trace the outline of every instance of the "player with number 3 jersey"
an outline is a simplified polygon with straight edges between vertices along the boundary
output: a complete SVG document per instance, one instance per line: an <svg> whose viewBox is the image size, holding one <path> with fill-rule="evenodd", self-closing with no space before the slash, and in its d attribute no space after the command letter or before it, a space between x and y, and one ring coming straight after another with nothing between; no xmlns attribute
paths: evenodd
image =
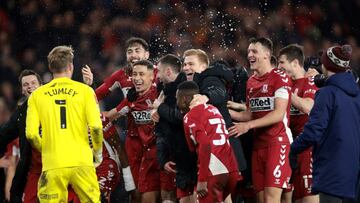
<svg viewBox="0 0 360 203"><path fill-rule="evenodd" d="M242 179L237 167L237 163L228 139L229 135L225 123L224 119L217 108L211 105L203 104L195 105L189 107L189 104L192 99L193 95L199 92L198 86L193 81L187 81L179 84L177 95L177 102L182 112L187 113L184 117L184 127L185 135L190 151L196 151L198 158L198 172L197 195L198 202L223 202L228 195L235 192L238 181Z"/></svg>

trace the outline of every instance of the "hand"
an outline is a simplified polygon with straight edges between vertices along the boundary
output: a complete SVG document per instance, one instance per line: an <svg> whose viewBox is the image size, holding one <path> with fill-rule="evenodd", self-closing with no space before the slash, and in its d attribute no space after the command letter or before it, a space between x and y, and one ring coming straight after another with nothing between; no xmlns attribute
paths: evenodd
<svg viewBox="0 0 360 203"><path fill-rule="evenodd" d="M116 108L114 108L109 111L107 111L101 112L101 118L103 122L106 120L112 121L116 119L118 116L118 112L117 114Z"/></svg>
<svg viewBox="0 0 360 203"><path fill-rule="evenodd" d="M92 85L93 81L93 72L92 74L90 67L88 65L84 65L86 66L82 68L82 72L83 78L84 83L90 86Z"/></svg>
<svg viewBox="0 0 360 203"><path fill-rule="evenodd" d="M11 161L9 160L4 156L0 159L0 168L7 168L11 165Z"/></svg>
<svg viewBox="0 0 360 203"><path fill-rule="evenodd" d="M154 100L153 105L152 104L153 109L158 109L158 108L163 102L163 100L161 100L158 98Z"/></svg>
<svg viewBox="0 0 360 203"><path fill-rule="evenodd" d="M152 105L154 109L157 109L164 101L165 96L164 95L162 90L161 92L157 99L154 100L153 105Z"/></svg>
<svg viewBox="0 0 360 203"><path fill-rule="evenodd" d="M305 78L310 77L312 77L316 75L321 74L314 68L309 68L307 72L305 74Z"/></svg>
<svg viewBox="0 0 360 203"><path fill-rule="evenodd" d="M176 169L175 171L174 169L176 165L177 164L171 161L169 161L165 163L164 168L167 172L174 173L176 173Z"/></svg>
<svg viewBox="0 0 360 203"><path fill-rule="evenodd" d="M296 89L295 90L292 94L291 92L291 101L293 104L297 102L295 101L298 101L297 104L299 102L298 99L299 101L298 91L300 90Z"/></svg>
<svg viewBox="0 0 360 203"><path fill-rule="evenodd" d="M110 121L108 117L106 117L106 114L109 112L103 112L100 114L101 122L102 120L103 130L104 132L108 130L108 129L112 127L112 123Z"/></svg>
<svg viewBox="0 0 360 203"><path fill-rule="evenodd" d="M231 109L236 110L245 111L246 109L246 105L244 104L231 101L228 101L227 103L227 107Z"/></svg>
<svg viewBox="0 0 360 203"><path fill-rule="evenodd" d="M120 116L126 116L130 111L130 110L129 106L125 106L117 112Z"/></svg>
<svg viewBox="0 0 360 203"><path fill-rule="evenodd" d="M157 111L157 109L153 109L152 111L151 109L151 120L156 123L159 122L160 117Z"/></svg>
<svg viewBox="0 0 360 203"><path fill-rule="evenodd" d="M165 96L163 91L162 90L157 99L158 100L162 103L164 102Z"/></svg>
<svg viewBox="0 0 360 203"><path fill-rule="evenodd" d="M100 149L97 151L93 150L94 162L94 164L95 168L99 166L102 162L103 159L102 154L102 149Z"/></svg>
<svg viewBox="0 0 360 203"><path fill-rule="evenodd" d="M190 109L198 105L202 104L206 104L209 100L209 98L205 95L197 94L195 95L194 95L192 100L190 104Z"/></svg>
<svg viewBox="0 0 360 203"><path fill-rule="evenodd" d="M239 136L246 133L247 132L251 129L251 127L249 123L250 122L240 122L238 123L234 123L234 126L230 127L229 130L229 134L232 136L238 137Z"/></svg>
<svg viewBox="0 0 360 203"><path fill-rule="evenodd" d="M197 195L201 198L205 197L207 195L208 191L207 186L207 182L198 182L197 185Z"/></svg>

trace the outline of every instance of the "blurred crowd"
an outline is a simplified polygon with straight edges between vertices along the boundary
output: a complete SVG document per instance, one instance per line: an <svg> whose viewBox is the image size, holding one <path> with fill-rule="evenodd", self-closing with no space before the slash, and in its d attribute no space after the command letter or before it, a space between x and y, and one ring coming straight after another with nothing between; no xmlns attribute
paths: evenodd
<svg viewBox="0 0 360 203"><path fill-rule="evenodd" d="M75 73L75 79L80 79L80 67L88 64L94 73L95 83L99 84L102 80L116 69L126 63L124 47L125 40L132 36L142 37L150 43L150 57L154 62L165 53L171 53L182 55L183 51L191 47L204 49L213 60L220 59L228 61L231 66L247 66L246 52L249 38L256 36L265 36L273 40L276 53L282 47L290 43L298 43L303 45L307 56L316 55L318 51L335 43L349 43L353 48L353 56L351 66L357 71L360 64L360 52L359 45L360 33L357 20L359 16L360 0L338 1L334 0L322 1L298 0L294 1L286 0L257 1L213 0L193 0L189 1L169 0L156 0L152 1L136 0L65 0L61 1L53 0L9 0L0 2L0 103L1 118L13 109L21 95L17 77L22 69L28 68L36 71L41 74L45 82L50 80L50 75L47 71L46 56L51 47L62 44L74 46L75 52L75 67L78 67L78 74Z"/></svg>

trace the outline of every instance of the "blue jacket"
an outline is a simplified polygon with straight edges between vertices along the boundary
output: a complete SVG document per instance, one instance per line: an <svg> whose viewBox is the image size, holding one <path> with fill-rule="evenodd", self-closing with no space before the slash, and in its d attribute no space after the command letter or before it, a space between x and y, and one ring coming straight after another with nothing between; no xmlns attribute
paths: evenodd
<svg viewBox="0 0 360 203"><path fill-rule="evenodd" d="M322 88L316 93L314 105L310 114L308 123L305 125L303 133L297 138L291 146L292 153L298 153L313 145L313 182L312 191L316 193L321 192L340 197L346 197L351 198L355 197L356 189L360 166L360 90L353 77L350 73L345 72L343 73L338 73L328 78L325 83L325 87Z"/></svg>

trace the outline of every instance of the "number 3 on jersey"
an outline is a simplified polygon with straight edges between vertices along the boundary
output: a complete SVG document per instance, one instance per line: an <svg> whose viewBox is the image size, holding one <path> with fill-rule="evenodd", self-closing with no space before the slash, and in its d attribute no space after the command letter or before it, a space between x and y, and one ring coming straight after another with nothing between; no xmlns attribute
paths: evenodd
<svg viewBox="0 0 360 203"><path fill-rule="evenodd" d="M218 146L221 145L225 144L227 139L226 138L225 134L228 134L228 132L225 126L225 123L223 119L217 118L213 118L215 119L209 119L210 126L211 125L217 125L216 132L216 133L220 135L220 139L216 140L213 140L213 144Z"/></svg>
<svg viewBox="0 0 360 203"><path fill-rule="evenodd" d="M65 129L67 128L66 115L66 100L55 100L55 104L60 105L60 127L61 129Z"/></svg>

